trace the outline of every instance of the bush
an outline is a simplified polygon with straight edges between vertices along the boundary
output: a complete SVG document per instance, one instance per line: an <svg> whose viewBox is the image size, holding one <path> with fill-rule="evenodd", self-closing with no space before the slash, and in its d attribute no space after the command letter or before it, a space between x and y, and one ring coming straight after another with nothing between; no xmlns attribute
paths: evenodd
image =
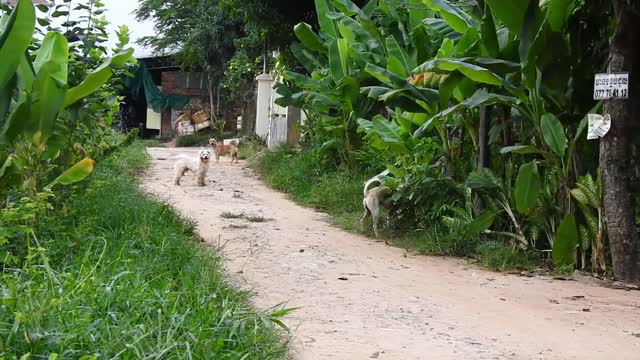
<svg viewBox="0 0 640 360"><path fill-rule="evenodd" d="M142 142L135 142L132 146L114 154L100 165L89 182L73 190L57 209L42 217L31 238L35 242L30 251L29 263L23 268L4 268L0 284L0 357L31 353L31 357L45 357L56 353L61 358L81 358L86 355L102 358L214 358L277 359L286 356L286 349L278 338L278 332L272 325L272 320L285 313L257 314L250 307L247 293L236 290L225 282L219 255L198 247L193 225L175 215L170 207L150 199L141 193L133 177L146 165L147 159Z"/></svg>

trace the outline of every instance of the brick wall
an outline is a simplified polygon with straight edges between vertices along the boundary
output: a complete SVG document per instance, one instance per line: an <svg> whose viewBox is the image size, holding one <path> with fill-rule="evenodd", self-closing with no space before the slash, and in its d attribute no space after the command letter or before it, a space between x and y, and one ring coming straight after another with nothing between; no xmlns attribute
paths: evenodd
<svg viewBox="0 0 640 360"><path fill-rule="evenodd" d="M189 89L177 87L177 81L176 79L178 72L163 72L161 75L161 85L162 91L166 94L172 94L187 95L191 97L189 103L185 108L178 112L178 116L185 111L190 111L194 113L203 109L209 110L209 105L208 92L206 88L202 89L193 88ZM236 104L230 104L221 108L222 116L225 120L225 130L236 130L237 118L242 112L240 107ZM161 122L161 134L162 138L167 139L171 138L175 135L171 122L171 111L166 111L162 113Z"/></svg>

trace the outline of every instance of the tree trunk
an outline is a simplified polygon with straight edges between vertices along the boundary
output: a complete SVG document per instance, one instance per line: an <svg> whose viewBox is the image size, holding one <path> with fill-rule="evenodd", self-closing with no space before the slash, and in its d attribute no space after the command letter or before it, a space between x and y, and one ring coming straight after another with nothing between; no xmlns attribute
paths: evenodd
<svg viewBox="0 0 640 360"><path fill-rule="evenodd" d="M478 155L478 170L489 167L489 156L488 137L488 133L490 124L490 120L491 108L488 106L484 106L480 108L479 130L478 143L479 150Z"/></svg>
<svg viewBox="0 0 640 360"><path fill-rule="evenodd" d="M210 113L212 126L215 121L216 121L215 108L214 98L213 89L213 82L211 78L207 78L207 88L209 96Z"/></svg>
<svg viewBox="0 0 640 360"><path fill-rule="evenodd" d="M488 132L490 124L490 114L491 108L487 106L482 106L480 109L478 132L478 162L477 169L480 170L489 167L489 157L488 136ZM474 209L477 216L484 210L484 204L481 197L476 194L474 198Z"/></svg>
<svg viewBox="0 0 640 360"><path fill-rule="evenodd" d="M630 130L634 115L632 102L639 84L636 74L636 69L640 69L637 53L637 44L640 39L640 16L633 12L627 0L615 0L614 5L616 26L610 50L608 72L628 71L630 75L630 100L609 100L605 102L604 113L611 115L612 125L609 133L600 140L600 164L602 176L604 197L604 210L610 239L614 274L616 278L627 281L640 281L640 245L636 227L634 223L634 213L626 173L630 165Z"/></svg>

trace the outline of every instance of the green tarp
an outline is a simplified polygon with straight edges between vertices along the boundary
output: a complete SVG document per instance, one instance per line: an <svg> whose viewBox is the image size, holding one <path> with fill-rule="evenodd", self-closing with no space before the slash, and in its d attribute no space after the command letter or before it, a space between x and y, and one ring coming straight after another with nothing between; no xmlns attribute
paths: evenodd
<svg viewBox="0 0 640 360"><path fill-rule="evenodd" d="M149 71L143 63L140 63L137 67L130 69L134 77L126 77L124 83L125 88L129 90L133 96L138 97L140 96L140 92L142 89L149 108L153 109L156 112L162 112L170 109L179 110L188 104L190 98L189 96L173 94L165 94L159 90L157 86L154 83Z"/></svg>

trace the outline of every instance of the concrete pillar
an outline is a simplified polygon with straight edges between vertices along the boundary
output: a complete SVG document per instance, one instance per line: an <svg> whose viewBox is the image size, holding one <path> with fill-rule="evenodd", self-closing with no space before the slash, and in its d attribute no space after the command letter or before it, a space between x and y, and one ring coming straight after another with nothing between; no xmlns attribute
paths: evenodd
<svg viewBox="0 0 640 360"><path fill-rule="evenodd" d="M263 73L256 77L257 83L257 98L256 121L255 131L257 135L264 139L267 137L269 130L270 108L271 95L272 91L273 81L272 77L268 73Z"/></svg>

